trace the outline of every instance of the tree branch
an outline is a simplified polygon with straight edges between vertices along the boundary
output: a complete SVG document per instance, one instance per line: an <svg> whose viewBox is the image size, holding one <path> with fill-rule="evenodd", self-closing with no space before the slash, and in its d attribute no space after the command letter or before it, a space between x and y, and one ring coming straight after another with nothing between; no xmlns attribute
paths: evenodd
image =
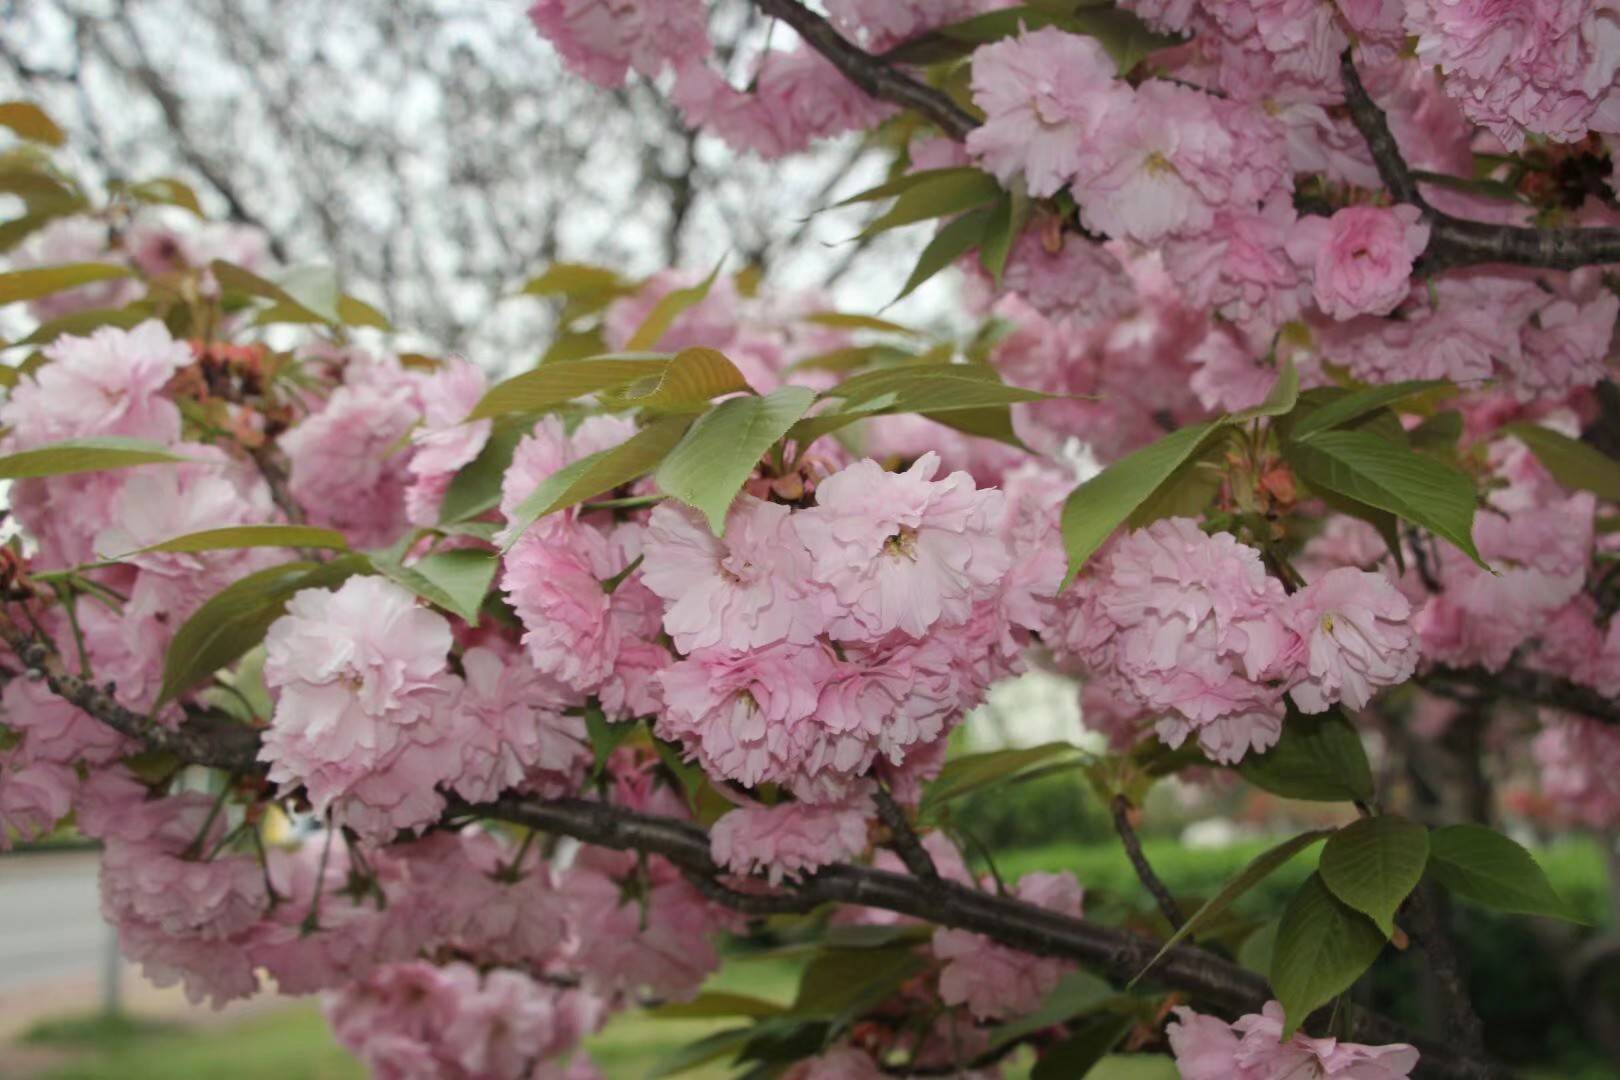
<svg viewBox="0 0 1620 1080"><path fill-rule="evenodd" d="M901 807L894 800L888 791L880 785L874 785L872 798L880 819L889 831L891 839L891 846L911 874L922 880L937 882L940 877L932 858L924 848Z"/></svg>
<svg viewBox="0 0 1620 1080"><path fill-rule="evenodd" d="M1396 200L1420 208L1431 228L1429 244L1422 256L1421 269L1430 272L1481 264L1500 263L1558 270L1620 262L1620 229L1610 227L1545 229L1491 224L1458 218L1430 206L1424 198L1389 128L1384 112L1372 101L1356 71L1350 47L1341 56L1341 70L1350 117L1366 142L1382 180Z"/></svg>
<svg viewBox="0 0 1620 1080"><path fill-rule="evenodd" d="M1138 878L1153 897L1173 930L1180 929L1186 919L1174 897L1153 869L1141 847L1140 841L1130 821L1131 803L1122 793L1112 799L1111 809L1115 827Z"/></svg>
<svg viewBox="0 0 1620 1080"><path fill-rule="evenodd" d="M43 679L54 693L120 733L142 743L147 749L170 753L188 762L238 773L261 769L257 759L259 734L255 729L235 724L217 724L193 717L174 730L123 706L113 695L111 684L102 689L66 671L59 658L44 645L22 633L9 618L0 615L0 635L24 665L26 678Z"/></svg>
<svg viewBox="0 0 1620 1080"><path fill-rule="evenodd" d="M809 46L819 52L852 82L872 97L914 110L929 120L951 137L959 141L979 125L979 121L944 93L928 86L848 41L822 16L813 12L795 0L753 0L760 11L789 24Z"/></svg>
<svg viewBox="0 0 1620 1080"><path fill-rule="evenodd" d="M444 813L445 824L458 824L471 815L518 824L606 848L660 855L672 862L713 901L754 915L808 911L827 903L840 903L884 909L937 925L969 930L1018 951L1076 961L1123 984L1145 968L1158 951L1157 942L1128 930L1103 926L946 880L929 881L864 866L836 864L772 892L746 892L723 885L724 871L712 860L707 832L690 822L647 815L599 801L570 798L541 801L509 798L479 805L454 804ZM54 692L115 729L195 763L239 771L257 771L258 731L244 725L172 732L121 706L112 696L62 672L59 661L43 645L20 634L9 622L0 621L0 634L31 670L42 673ZM1259 1012L1271 995L1265 978L1201 948L1183 943L1168 951L1154 968L1153 980L1232 1015ZM1411 1042L1421 1050L1420 1075L1445 1080L1509 1077L1511 1073L1443 1043L1416 1038L1379 1013L1360 1012L1353 1021L1353 1036L1374 1043Z"/></svg>
<svg viewBox="0 0 1620 1080"><path fill-rule="evenodd" d="M1416 681L1426 689L1445 697L1475 705L1482 699L1503 697L1580 714L1620 727L1620 703L1590 688L1561 677L1517 667L1509 667L1495 673L1479 668L1452 668L1439 666L1417 676Z"/></svg>

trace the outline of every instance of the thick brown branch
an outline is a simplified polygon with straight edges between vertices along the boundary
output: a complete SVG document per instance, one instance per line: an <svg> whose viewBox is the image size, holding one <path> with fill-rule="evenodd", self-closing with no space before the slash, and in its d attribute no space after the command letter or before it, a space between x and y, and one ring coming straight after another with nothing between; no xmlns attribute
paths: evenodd
<svg viewBox="0 0 1620 1080"><path fill-rule="evenodd" d="M789 24L813 48L838 68L843 75L871 96L918 112L954 139L962 140L980 122L944 93L928 86L849 42L823 17L794 0L754 0L760 11Z"/></svg>
<svg viewBox="0 0 1620 1080"><path fill-rule="evenodd" d="M1442 696L1472 704L1495 699L1505 698L1585 715L1612 725L1620 726L1620 702L1605 696L1590 688L1561 677L1517 667L1510 667L1495 673L1479 668L1460 668L1436 667L1418 676L1418 684Z"/></svg>
<svg viewBox="0 0 1620 1080"><path fill-rule="evenodd" d="M1361 81L1353 59L1353 49L1346 48L1340 58L1341 75L1345 86L1346 103L1353 122L1367 144L1381 179L1397 201L1428 209L1408 166L1389 127L1384 113L1371 99Z"/></svg>
<svg viewBox="0 0 1620 1080"><path fill-rule="evenodd" d="M1460 960L1446 920L1447 910L1442 897L1432 881L1426 879L1412 894L1407 906L1412 935L1424 953L1431 973L1438 987L1449 1037L1469 1054L1483 1054L1483 1024L1473 1006Z"/></svg>
<svg viewBox="0 0 1620 1080"><path fill-rule="evenodd" d="M7 620L0 616L0 632L24 666L27 678L42 678L55 694L117 731L144 744L147 749L170 753L188 762L242 773L258 769L257 754L259 738L257 730L239 725L215 724L194 717L173 731L120 704L109 689L98 687L66 671L59 658L38 642L27 639Z"/></svg>
<svg viewBox="0 0 1620 1080"><path fill-rule="evenodd" d="M1429 273L1473 265L1497 263L1561 270L1620 262L1620 229L1608 227L1545 229L1491 224L1458 218L1427 205L1380 108L1371 99L1360 80L1349 48L1341 55L1341 67L1350 117L1366 142L1380 176L1395 200L1421 208L1432 231L1419 268Z"/></svg>
<svg viewBox="0 0 1620 1080"><path fill-rule="evenodd" d="M1129 800L1122 794L1114 797L1111 807L1114 824L1126 852L1139 879L1155 900L1173 930L1178 929L1183 925L1185 918L1176 900L1153 869L1142 849L1140 841L1130 821L1132 806Z"/></svg>
<svg viewBox="0 0 1620 1080"><path fill-rule="evenodd" d="M926 881L938 881L939 875L931 856L925 850L904 811L884 788L877 786L874 790L872 798L880 819L888 830L891 838L891 846L906 867L914 876Z"/></svg>

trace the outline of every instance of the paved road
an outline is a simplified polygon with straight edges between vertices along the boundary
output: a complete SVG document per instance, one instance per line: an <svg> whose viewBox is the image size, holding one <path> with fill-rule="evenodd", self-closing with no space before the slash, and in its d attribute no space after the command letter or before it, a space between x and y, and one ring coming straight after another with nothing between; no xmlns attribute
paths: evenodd
<svg viewBox="0 0 1620 1080"><path fill-rule="evenodd" d="M14 991L27 985L98 972L110 932L100 918L96 854L83 852L64 854L0 855L0 991Z"/></svg>

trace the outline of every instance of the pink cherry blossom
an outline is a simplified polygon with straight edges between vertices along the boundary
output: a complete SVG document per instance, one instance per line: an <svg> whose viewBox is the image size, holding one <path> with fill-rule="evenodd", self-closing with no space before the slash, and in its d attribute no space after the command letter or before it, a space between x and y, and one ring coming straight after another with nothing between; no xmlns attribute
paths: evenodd
<svg viewBox="0 0 1620 1080"><path fill-rule="evenodd" d="M943 964L940 976L940 998L948 1005L966 1005L976 1019L987 1020L1023 1014L1035 1008L1074 965L1068 961L1022 953L994 943L984 936L967 931L942 928L934 932L933 950ZM1081 912L1083 891L1070 874L1034 873L1023 876L1013 892L1019 899L1057 913L1077 917Z"/></svg>
<svg viewBox="0 0 1620 1080"><path fill-rule="evenodd" d="M1156 730L1173 747L1195 734L1206 754L1227 764L1273 744L1279 735L1283 709L1280 691L1272 681L1286 670L1291 635L1282 618L1286 600L1280 583L1267 575L1258 552L1225 533L1206 536L1191 519L1172 518L1123 536L1100 557L1090 583L1073 587L1088 591L1067 602L1062 635L1066 643L1091 670L1115 673L1129 692L1162 715Z"/></svg>
<svg viewBox="0 0 1620 1080"><path fill-rule="evenodd" d="M773 806L749 805L728 812L711 826L710 845L716 862L741 875L763 873L774 886L785 879L792 881L823 866L845 860L863 851L867 843L867 820L874 814L868 798L859 794L841 803L817 806L794 802Z"/></svg>
<svg viewBox="0 0 1620 1080"><path fill-rule="evenodd" d="M44 760L30 760L22 750L0 751L0 852L10 847L13 832L23 840L36 839L48 833L69 812L79 779L70 765Z"/></svg>
<svg viewBox="0 0 1620 1080"><path fill-rule="evenodd" d="M831 620L829 631L839 639L873 640L896 629L918 637L939 621L965 621L975 598L988 594L1008 566L1008 557L992 531L1004 504L1000 491L977 491L970 476L959 472L935 481L940 459L930 452L903 474L888 473L868 458L821 481L815 507L793 516L794 527L810 554L812 579L831 588L843 610Z"/></svg>
<svg viewBox="0 0 1620 1080"><path fill-rule="evenodd" d="M1026 229L1013 246L1002 277L1002 289L1016 293L1042 314L1055 320L1072 315L1087 320L1109 320L1124 314L1136 303L1135 289L1119 260L1103 245L1074 234L1047 235L1035 229Z"/></svg>
<svg viewBox="0 0 1620 1080"><path fill-rule="evenodd" d="M551 41L567 66L574 72L602 87L613 88L622 85L630 69L649 79L659 76L667 65L706 57L711 49L704 6L699 0L536 0L528 14L541 35Z"/></svg>
<svg viewBox="0 0 1620 1080"><path fill-rule="evenodd" d="M1549 0L1509 5L1493 4L1477 0L1417 0L1406 5L1406 29L1417 37L1417 54L1426 66L1438 66L1445 77L1445 88L1471 120L1493 132L1511 152L1522 147L1527 132L1539 133L1561 142L1579 141L1589 129L1613 131L1616 125L1615 78L1620 65L1619 36L1611 14L1600 4L1562 4Z"/></svg>
<svg viewBox="0 0 1620 1080"><path fill-rule="evenodd" d="M834 659L820 646L794 646L783 643L744 653L700 649L660 674L666 708L657 720L659 737L679 742L712 774L750 786L792 777L812 766L803 757L806 748L820 742L815 716L822 686L834 670Z"/></svg>
<svg viewBox="0 0 1620 1080"><path fill-rule="evenodd" d="M639 900L628 894L622 883L589 862L571 869L562 883L574 936L574 962L581 968L587 989L605 995L644 991L673 1000L689 1000L720 961L712 943L713 933L729 924L730 916L712 907L672 866L655 858L647 867L648 880L641 884Z"/></svg>
<svg viewBox="0 0 1620 1080"><path fill-rule="evenodd" d="M811 643L827 624L826 604L820 592L808 583L810 556L789 521L790 508L741 494L727 515L724 539L714 536L701 516L689 507L664 502L653 510L648 525L640 580L666 603L663 625L681 652L716 646L745 651L783 641L803 645Z"/></svg>
<svg viewBox="0 0 1620 1080"><path fill-rule="evenodd" d="M504 558L501 586L526 629L523 640L532 663L541 673L582 694L594 693L614 674L619 657L630 642L625 630L639 631L641 621L615 616L628 605L637 605L636 592L646 587L633 577L620 583L612 594L603 585L628 569L634 557L594 526L562 518L550 518L529 529Z"/></svg>
<svg viewBox="0 0 1620 1080"><path fill-rule="evenodd" d="M1270 1001L1259 1014L1245 1015L1230 1025L1182 1006L1173 1010L1176 1018L1166 1029L1179 1072L1185 1080L1267 1080L1294 1075L1351 1080L1398 1080L1409 1075L1419 1060L1418 1051L1406 1044L1374 1046L1344 1042L1331 1038L1312 1038L1299 1031L1286 1042L1282 1040L1284 1012L1279 1002Z"/></svg>
<svg viewBox="0 0 1620 1080"><path fill-rule="evenodd" d="M405 494L407 514L412 524L431 525L437 521L440 504L456 473L475 459L490 436L491 420L465 421L467 415L482 397L488 383L482 369L467 361L453 358L426 380L420 389L423 406L422 425L410 434L414 449L407 467L412 481Z"/></svg>
<svg viewBox="0 0 1620 1080"><path fill-rule="evenodd" d="M1387 315L1398 307L1408 295L1413 262L1428 244L1429 230L1416 207L1402 204L1391 208L1356 206L1343 208L1328 219L1310 217L1301 219L1288 239L1288 250L1295 260L1311 270L1313 295L1322 312L1341 322L1359 315Z"/></svg>
<svg viewBox="0 0 1620 1080"><path fill-rule="evenodd" d="M462 797L474 803L491 800L507 789L529 787L548 795L571 793L591 760L583 718L565 712L574 703L573 695L518 659L481 646L468 649L461 658L464 681L447 721L456 734L454 742L460 753L460 768L448 783Z"/></svg>
<svg viewBox="0 0 1620 1080"><path fill-rule="evenodd" d="M1031 195L1044 198L1061 190L1080 168L1083 153L1097 134L1104 118L1131 107L1129 87L1116 80L1116 65L1094 39L1048 27L978 48L972 56L972 86L975 103L986 113L986 121L969 134L966 146L985 168L1005 184L1022 173Z"/></svg>
<svg viewBox="0 0 1620 1080"><path fill-rule="evenodd" d="M1290 695L1303 713L1320 713L1339 701L1355 711L1364 708L1378 688L1396 685L1410 678L1418 661L1418 641L1411 625L1412 606L1384 575L1351 568L1333 569L1289 598L1287 618L1303 649L1301 679L1290 688Z"/></svg>
<svg viewBox="0 0 1620 1080"><path fill-rule="evenodd" d="M9 680L0 696L0 706L6 727L21 738L28 760L68 765L81 761L89 765L106 766L130 752L134 744L125 736L59 697L43 683L23 678Z"/></svg>
<svg viewBox="0 0 1620 1080"><path fill-rule="evenodd" d="M72 215L51 220L27 237L7 258L13 269L39 268L87 262L120 265L126 261L114 247L111 227L107 222L84 215ZM139 283L128 277L113 277L43 296L28 303L29 312L42 323L82 311L122 307L142 295Z"/></svg>
<svg viewBox="0 0 1620 1080"><path fill-rule="evenodd" d="M1504 358L1504 366L1510 371L1514 393L1524 401L1539 398L1563 399L1572 390L1597 384L1611 375L1610 355L1615 326L1620 319L1620 298L1606 290L1584 301L1561 298L1553 299L1523 326L1523 352Z"/></svg>
<svg viewBox="0 0 1620 1080"><path fill-rule="evenodd" d="M870 52L881 52L932 29L965 20L994 8L1008 6L1008 0L828 0L826 7L833 23L844 35Z"/></svg>
<svg viewBox="0 0 1620 1080"><path fill-rule="evenodd" d="M260 753L273 782L303 786L318 813L341 800L340 813L355 828L387 836L398 829L420 826L435 816L442 802L433 790L434 782L458 764L436 745L445 735L456 684L446 670L451 628L443 617L418 605L411 593L379 577L352 577L336 590L306 589L293 596L284 615L271 626L266 639L265 682L277 695L276 707Z"/></svg>
<svg viewBox="0 0 1620 1080"><path fill-rule="evenodd" d="M1545 794L1569 818L1599 830L1608 830L1620 826L1620 734L1611 726L1593 718L1543 711L1543 728L1531 744L1532 755L1541 772L1541 787Z"/></svg>
<svg viewBox="0 0 1620 1080"><path fill-rule="evenodd" d="M114 924L142 923L168 936L213 940L229 938L255 923L269 903L259 865L251 856L212 854L228 830L225 821L212 819L213 797L192 793L141 804L138 811L143 821L129 824L131 832L108 840L102 862L100 881L104 916Z"/></svg>
<svg viewBox="0 0 1620 1080"><path fill-rule="evenodd" d="M404 496L409 483L407 437L421 417L420 378L391 360L352 361L345 370L346 383L334 390L322 409L285 433L279 441L290 462L289 490L314 523L343 531L359 547L384 546L396 540L408 525Z"/></svg>
<svg viewBox="0 0 1620 1080"><path fill-rule="evenodd" d="M807 149L814 141L870 128L893 114L893 107L871 96L850 81L819 52L802 43L790 50L768 50L760 61L751 92L735 90L723 77L702 63L688 63L679 69L671 97L689 125L716 134L734 149L773 159Z"/></svg>
<svg viewBox="0 0 1620 1080"><path fill-rule="evenodd" d="M173 339L163 324L151 319L128 330L102 328L85 337L62 337L43 351L49 363L19 380L0 409L0 421L9 429L4 443L10 452L68 439L112 436L140 439L165 444L179 441L180 415L176 405L161 393L173 374L194 361L190 347Z"/></svg>
<svg viewBox="0 0 1620 1080"><path fill-rule="evenodd" d="M815 1057L795 1063L783 1076L783 1080L881 1080L886 1075L870 1055L852 1046L839 1046Z"/></svg>

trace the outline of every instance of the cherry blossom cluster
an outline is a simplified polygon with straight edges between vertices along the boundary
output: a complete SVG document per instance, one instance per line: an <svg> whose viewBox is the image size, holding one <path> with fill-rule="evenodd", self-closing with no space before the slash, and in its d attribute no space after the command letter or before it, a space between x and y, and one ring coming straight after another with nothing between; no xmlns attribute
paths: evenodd
<svg viewBox="0 0 1620 1080"><path fill-rule="evenodd" d="M1209 758L1230 764L1273 745L1281 735L1287 693L1304 713L1319 713L1336 704L1362 709L1378 689L1407 681L1418 663L1419 642L1410 601L1382 575L1347 567L1331 570L1291 595L1267 572L1260 552L1225 532L1207 536L1191 518L1171 518L1123 536L1100 557L1095 569L1064 596L1064 612L1055 626L1057 648L1092 672L1093 703L1103 707L1094 722L1115 728L1129 742L1132 728L1154 716L1157 735L1173 747L1193 736Z"/></svg>
<svg viewBox="0 0 1620 1080"><path fill-rule="evenodd" d="M1324 1038L1312 1038L1298 1032L1283 1040L1284 1016L1280 1003L1268 1002L1261 1013L1245 1015L1231 1024L1180 1006L1166 1031L1182 1080L1248 1080L1299 1075L1350 1080L1394 1080L1409 1076L1419 1060L1418 1050L1406 1044L1371 1046Z"/></svg>

